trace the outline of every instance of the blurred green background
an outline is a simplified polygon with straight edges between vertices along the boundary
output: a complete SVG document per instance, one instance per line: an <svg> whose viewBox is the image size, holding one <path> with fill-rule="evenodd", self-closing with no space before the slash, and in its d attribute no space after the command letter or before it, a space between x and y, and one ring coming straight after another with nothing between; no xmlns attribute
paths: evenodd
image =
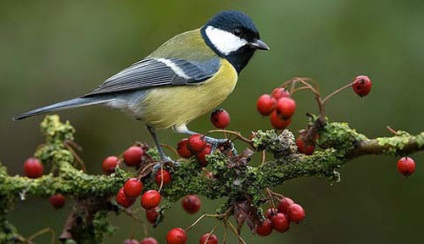
<svg viewBox="0 0 424 244"><path fill-rule="evenodd" d="M218 11L229 9L241 10L251 16L261 32L262 39L270 45L271 51L258 53L242 73L235 91L222 106L232 114L230 129L238 130L247 135L253 130L270 128L269 121L258 114L255 107L257 97L263 93L269 93L272 89L293 76L311 77L319 82L323 93L328 93L352 80L358 74L368 74L373 81L373 89L368 97L361 99L349 90L336 97L328 104L327 113L332 121L349 121L351 126L371 137L389 135L386 125L414 133L422 132L424 117L419 115L424 109L422 99L424 75L424 2L411 0L399 1L340 0L230 1L150 1L0 1L0 159L8 168L10 174L22 174L22 162L32 154L42 139L37 130L42 117L16 122L10 121L13 116L34 108L81 95L96 87L105 79L148 54L167 39L181 32L199 27ZM290 181L276 190L294 199L306 209L307 219L284 234L274 233L266 238L254 237L245 227L243 236L248 243L417 243L424 238L422 228L424 197L424 172L421 163L424 159L423 154L416 154L417 172L408 179L400 176L396 169L397 158L369 156L354 160L341 169L342 182L332 185L324 178L303 178ZM153 143L143 125L119 112L99 107L91 107L61 112L62 119L70 120L77 130L76 140L84 149L81 155L92 174L101 174L100 164L106 156L118 154L136 140ZM46 199L30 198L18 205L9 216L25 236L47 226L52 226L59 235L71 203L63 210L54 211ZM149 229L150 234L163 243L166 231L176 226L186 227L198 217L185 214L178 203L168 214L164 223L155 230ZM306 126L305 111L317 112L311 93L296 94L298 108L290 130L295 132ZM130 235L132 220L125 216L110 217L118 227L116 234L106 239L105 243L120 243ZM189 243L198 243L199 237L213 227L215 221L207 220L189 232ZM191 124L191 129L203 132L212 128L207 115ZM174 145L184 136L164 131L158 134L163 142ZM204 200L201 212L212 212L219 203ZM142 226L136 225L135 238L143 239ZM49 239L43 236L38 241L43 244ZM231 237L228 243L234 243L235 239Z"/></svg>

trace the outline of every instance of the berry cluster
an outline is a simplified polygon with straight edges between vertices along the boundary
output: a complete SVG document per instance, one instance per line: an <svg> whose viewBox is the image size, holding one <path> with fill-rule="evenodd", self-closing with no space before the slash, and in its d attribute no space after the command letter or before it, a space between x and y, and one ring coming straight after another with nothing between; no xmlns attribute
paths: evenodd
<svg viewBox="0 0 424 244"><path fill-rule="evenodd" d="M284 129L288 127L291 123L291 119L296 109L296 103L290 96L290 94L285 88L279 87L273 90L271 94L264 94L259 97L257 101L257 108L258 112L264 116L270 116L270 121L272 126L276 129Z"/></svg>
<svg viewBox="0 0 424 244"><path fill-rule="evenodd" d="M259 224L256 228L256 233L260 236L267 236L272 233L273 229L281 233L286 232L290 227L290 222L299 223L304 220L305 216L305 212L301 205L297 204L291 199L287 197L283 197L276 208L268 208L266 215L266 219Z"/></svg>
<svg viewBox="0 0 424 244"><path fill-rule="evenodd" d="M104 159L102 163L102 169L105 174L109 175L115 172L115 168L120 165L120 162L123 161L127 167L133 167L137 169L139 169L143 162L144 162L151 158L146 154L147 148L148 150L147 146L141 145L135 145L137 146L132 146L125 150L121 157L119 158L115 156L110 156Z"/></svg>
<svg viewBox="0 0 424 244"><path fill-rule="evenodd" d="M153 173L154 180L159 188L159 191L150 189L143 193L143 184L142 180L148 175L140 174L139 178L131 178L127 180L117 193L116 197L116 201L122 208L128 208L134 204L137 198L141 195L140 206L145 209L146 218L151 224L156 225L160 222L162 213L159 205L161 201L160 189L165 186L171 183L172 179L172 175L170 170L161 167L160 169ZM120 165L121 159L126 166L139 168L151 160L145 152L147 148L139 146L132 146L123 153L122 159L115 156L108 157L103 161L102 166L105 173L108 174L115 172L115 168ZM184 149L191 153L189 155L195 155L198 159L202 158L202 152L212 148L205 141L203 136L196 134L185 140L187 143ZM201 202L198 196L194 195L187 195L182 202L182 206L185 211L191 214L198 212L201 206ZM166 238L168 243L186 243L187 239L186 232L180 228L175 228L169 232ZM146 244L151 243L157 243L156 239L149 237L139 242L133 239L127 239L123 243L142 243ZM207 243L214 243L214 234ZM210 154L209 150L203 157L205 161L206 154ZM203 163L199 160L204 166L208 163ZM181 148L177 151L181 152Z"/></svg>
<svg viewBox="0 0 424 244"><path fill-rule="evenodd" d="M116 196L116 202L123 207L127 208L134 204L134 203L143 190L143 183L139 179L135 178L131 178L126 181L124 185L118 192ZM141 199L141 205L144 209L149 210L156 208L160 204L161 196L159 192L155 190L148 190L142 194Z"/></svg>
<svg viewBox="0 0 424 244"><path fill-rule="evenodd" d="M371 89L372 85L371 81L368 76L363 75L359 75L350 83L336 90L327 96L322 98L318 87L316 83L309 79L296 77L286 82L272 91L271 95L267 94L264 94L259 97L257 101L257 111L264 116L270 116L271 125L276 129L285 129L290 125L292 117L296 109L296 103L290 96L297 92L304 90L309 90L314 94L319 106L320 114L320 118L325 118L324 109L326 102L333 96L350 87L352 87L354 92L361 97L368 95ZM302 130L296 141L299 152L310 156L314 151L318 137L318 129L316 125L309 125L306 130ZM286 87L291 87L289 92Z"/></svg>
<svg viewBox="0 0 424 244"><path fill-rule="evenodd" d="M180 141L177 146L177 151L180 156L184 158L190 158L193 156L195 156L202 167L206 167L208 163L206 156L211 154L212 150L212 146L206 142L203 135L198 134L194 134L189 137L190 138L185 138Z"/></svg>
<svg viewBox="0 0 424 244"><path fill-rule="evenodd" d="M122 155L122 159L115 156L110 156L105 159L102 164L102 168L105 174L110 174L115 172L115 168L120 165L121 160L129 167L134 167L138 169L144 164L151 161L151 157L146 154L147 146L141 145L136 145L128 148ZM136 200L141 194L143 190L143 183L140 176L139 178L132 178L128 179L118 192L116 196L116 201L121 207L127 208L134 204ZM140 203L144 209L149 210L157 208L161 200L161 196L159 192L155 190L147 190L142 194ZM171 173L165 169L159 169L155 175L155 180L158 185L161 186L165 185L171 182Z"/></svg>

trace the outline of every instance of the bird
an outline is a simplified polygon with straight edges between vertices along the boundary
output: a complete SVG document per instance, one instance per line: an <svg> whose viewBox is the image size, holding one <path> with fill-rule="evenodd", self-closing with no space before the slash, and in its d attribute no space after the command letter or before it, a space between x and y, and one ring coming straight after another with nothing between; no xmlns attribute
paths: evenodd
<svg viewBox="0 0 424 244"><path fill-rule="evenodd" d="M269 46L260 39L259 31L249 16L239 11L233 10L226 10L218 13L208 20L204 25L199 28L181 33L168 40L146 57L107 79L98 87L82 96L29 111L16 116L13 120L19 120L46 113L91 105L101 105L122 111L134 118L143 122L151 135L155 143L160 156L163 161L171 160L166 156L160 144L155 130L173 128L174 132L190 135L197 134L187 128L188 123L209 112L223 102L234 90L240 73L250 61L256 50L270 50ZM217 139L210 137L205 137L206 141L214 145L221 143L223 139Z"/></svg>

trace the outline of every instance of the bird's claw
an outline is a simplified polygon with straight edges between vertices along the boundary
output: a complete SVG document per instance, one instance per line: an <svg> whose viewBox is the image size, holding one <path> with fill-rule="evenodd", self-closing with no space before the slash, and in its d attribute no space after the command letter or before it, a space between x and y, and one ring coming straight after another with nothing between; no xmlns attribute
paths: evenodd
<svg viewBox="0 0 424 244"><path fill-rule="evenodd" d="M156 163L153 167L153 172L155 173L160 169L162 165L167 164L168 164L172 167L176 166L177 167L181 164L177 161L175 161L169 158L170 157L166 157L161 159L163 160L161 161Z"/></svg>
<svg viewBox="0 0 424 244"><path fill-rule="evenodd" d="M233 154L233 155L237 155L237 151L232 141L228 139L218 139L206 136L205 137L206 142L212 145L212 148L211 153L212 153L221 145L228 145L230 149Z"/></svg>

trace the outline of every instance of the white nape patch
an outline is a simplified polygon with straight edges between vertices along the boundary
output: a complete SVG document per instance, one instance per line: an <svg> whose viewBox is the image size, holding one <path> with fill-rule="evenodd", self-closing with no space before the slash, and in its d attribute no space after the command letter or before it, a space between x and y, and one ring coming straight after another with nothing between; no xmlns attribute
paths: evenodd
<svg viewBox="0 0 424 244"><path fill-rule="evenodd" d="M171 60L163 58L158 58L160 59L155 59L158 61L163 63L170 68L179 76L187 80L191 78L187 75L186 75L184 71L173 62Z"/></svg>
<svg viewBox="0 0 424 244"><path fill-rule="evenodd" d="M232 52L235 51L249 43L247 41L243 39L238 37L231 33L230 32L219 29L212 26L208 26L205 31L206 34L209 39L216 49L222 53L222 54L227 55Z"/></svg>

